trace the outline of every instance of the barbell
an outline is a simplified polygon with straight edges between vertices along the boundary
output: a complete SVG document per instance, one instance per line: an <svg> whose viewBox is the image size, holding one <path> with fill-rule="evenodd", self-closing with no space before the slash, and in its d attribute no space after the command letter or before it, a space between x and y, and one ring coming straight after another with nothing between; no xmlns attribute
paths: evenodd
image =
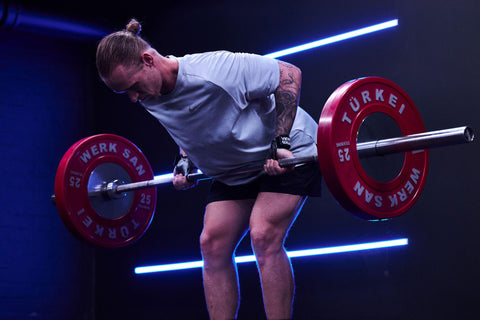
<svg viewBox="0 0 480 320"><path fill-rule="evenodd" d="M425 183L428 169L428 148L474 141L474 131L468 126L426 132L418 110L405 92L391 81L377 77L367 77L347 82L334 91L325 104L320 117L317 135L317 154L303 157L280 159L278 164L283 167L294 166L318 161L327 187L340 205L353 214L366 220L385 220L400 216L411 208L418 199ZM155 178L148 160L137 146L125 138L111 134L100 134L81 139L69 148L60 161L55 178L55 194L51 197L65 225L74 235L95 245L110 248L125 246L139 239L149 227L155 213L157 194L155 187L172 181L173 177ZM401 133L400 137L359 142L359 132L366 119L379 114L393 120ZM403 153L401 169L385 181L372 177L365 169L361 159ZM241 172L262 170L265 159L248 163L238 171L225 173L225 175L237 174ZM202 172L189 174L187 178L191 181L209 179Z"/></svg>

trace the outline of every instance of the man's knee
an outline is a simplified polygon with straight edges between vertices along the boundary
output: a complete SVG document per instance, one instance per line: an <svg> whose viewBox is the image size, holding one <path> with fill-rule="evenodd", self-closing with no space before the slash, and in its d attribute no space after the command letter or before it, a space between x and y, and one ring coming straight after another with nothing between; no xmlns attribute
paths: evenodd
<svg viewBox="0 0 480 320"><path fill-rule="evenodd" d="M216 255L220 254L218 252L219 246L218 246L214 236L210 234L204 230L201 234L200 239L200 246L202 254L203 255L207 257Z"/></svg>
<svg viewBox="0 0 480 320"><path fill-rule="evenodd" d="M206 266L210 266L212 267L216 266L220 266L226 263L231 263L233 255L233 250L229 249L230 246L223 242L221 238L211 234L205 231L203 231L200 237L200 246L202 254L203 259Z"/></svg>
<svg viewBox="0 0 480 320"><path fill-rule="evenodd" d="M258 227L256 228L252 228L250 233L252 248L257 258L257 262L261 263L263 259L269 256L274 255L281 253L284 249L283 244L284 244L285 232L277 228L269 227Z"/></svg>

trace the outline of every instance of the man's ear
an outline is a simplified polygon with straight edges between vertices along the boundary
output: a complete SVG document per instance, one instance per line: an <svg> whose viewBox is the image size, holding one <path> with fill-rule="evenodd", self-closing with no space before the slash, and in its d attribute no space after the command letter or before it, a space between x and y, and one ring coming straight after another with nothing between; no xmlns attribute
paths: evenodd
<svg viewBox="0 0 480 320"><path fill-rule="evenodd" d="M141 56L141 60L143 64L144 64L148 67L150 67L154 65L154 60L153 56L149 53L147 52L143 52Z"/></svg>

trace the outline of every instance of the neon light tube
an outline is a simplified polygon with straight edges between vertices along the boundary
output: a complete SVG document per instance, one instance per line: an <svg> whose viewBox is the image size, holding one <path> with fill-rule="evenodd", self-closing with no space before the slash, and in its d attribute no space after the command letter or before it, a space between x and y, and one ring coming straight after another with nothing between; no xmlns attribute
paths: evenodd
<svg viewBox="0 0 480 320"><path fill-rule="evenodd" d="M267 57L276 58L287 55L299 52L318 47L345 40L382 30L398 26L398 19L394 19L381 23L348 32L326 38L305 44L282 50L268 54L263 55ZM158 175L153 178L156 180L161 180L167 182L172 181L173 177L173 173L168 173L166 174Z"/></svg>
<svg viewBox="0 0 480 320"><path fill-rule="evenodd" d="M159 182L160 183L168 183L173 181L173 179L174 175L172 171L171 173L162 174L154 176L154 180ZM199 169L195 172L200 174L203 172ZM204 179L199 179L202 180Z"/></svg>
<svg viewBox="0 0 480 320"><path fill-rule="evenodd" d="M401 238L403 239L388 240L384 241L347 245L313 249L290 251L286 254L291 258L293 258L337 253L342 253L358 251L377 249L400 246L404 246L408 245L408 238ZM148 266L136 267L134 270L135 274L140 274L160 272L182 270L186 269L199 268L203 268L203 261L197 261L178 263ZM238 263L254 262L256 260L254 255L243 256L235 257L235 262Z"/></svg>
<svg viewBox="0 0 480 320"><path fill-rule="evenodd" d="M370 26L355 30L322 39L301 45L282 50L264 55L267 57L276 58L303 51L322 46L353 38L357 37L382 30L398 26L398 19L392 20Z"/></svg>
<svg viewBox="0 0 480 320"><path fill-rule="evenodd" d="M173 176L174 178L173 172L169 173L154 176L154 180L162 181L166 183L173 181Z"/></svg>

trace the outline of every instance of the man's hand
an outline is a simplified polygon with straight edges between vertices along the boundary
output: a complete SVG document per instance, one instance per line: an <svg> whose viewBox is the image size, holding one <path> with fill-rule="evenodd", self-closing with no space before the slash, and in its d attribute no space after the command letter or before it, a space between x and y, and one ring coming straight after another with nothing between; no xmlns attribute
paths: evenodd
<svg viewBox="0 0 480 320"><path fill-rule="evenodd" d="M268 159L265 165L264 166L264 171L269 175L280 175L285 173L294 169L293 167L284 168L280 167L277 160L272 159ZM277 159L289 158L294 156L292 152L286 149L279 148L276 153Z"/></svg>
<svg viewBox="0 0 480 320"><path fill-rule="evenodd" d="M192 172L196 169L191 161L185 153L181 149L181 154L176 157L174 165L174 172L173 185L176 190L184 190L189 189L197 185L197 181L193 182L187 180L186 176Z"/></svg>
<svg viewBox="0 0 480 320"><path fill-rule="evenodd" d="M186 177L181 173L177 174L176 171L177 170L174 170L173 185L176 190L186 190L196 186L197 184L197 182L192 182L188 181Z"/></svg>

